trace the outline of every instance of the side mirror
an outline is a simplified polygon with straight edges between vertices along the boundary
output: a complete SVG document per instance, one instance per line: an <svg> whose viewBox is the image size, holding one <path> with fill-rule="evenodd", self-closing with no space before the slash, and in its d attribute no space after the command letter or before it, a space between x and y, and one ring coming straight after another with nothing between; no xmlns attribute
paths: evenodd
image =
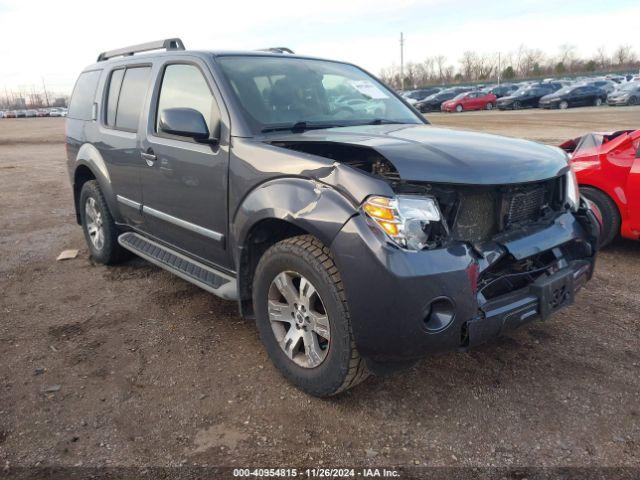
<svg viewBox="0 0 640 480"><path fill-rule="evenodd" d="M187 108L169 108L161 111L160 116L159 129L168 134L192 138L198 141L209 140L209 130L202 114L195 109Z"/></svg>

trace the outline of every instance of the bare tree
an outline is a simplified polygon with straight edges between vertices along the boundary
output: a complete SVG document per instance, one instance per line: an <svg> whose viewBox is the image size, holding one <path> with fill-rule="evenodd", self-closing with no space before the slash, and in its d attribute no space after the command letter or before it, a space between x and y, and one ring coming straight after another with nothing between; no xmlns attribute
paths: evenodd
<svg viewBox="0 0 640 480"><path fill-rule="evenodd" d="M465 51L460 61L461 69L461 73L464 79L469 80L475 79L473 76L477 62L477 54L472 51Z"/></svg>
<svg viewBox="0 0 640 480"><path fill-rule="evenodd" d="M447 73L447 58L443 55L439 55L435 57L435 63L439 80L441 84L450 77Z"/></svg>
<svg viewBox="0 0 640 480"><path fill-rule="evenodd" d="M603 44L602 46L598 47L597 52L596 50L595 60L598 65L601 69L605 69L609 67L610 63L610 58L607 53L606 48Z"/></svg>
<svg viewBox="0 0 640 480"><path fill-rule="evenodd" d="M635 54L632 49L631 45L620 45L616 50L614 54L614 58L618 65L626 65L635 61Z"/></svg>
<svg viewBox="0 0 640 480"><path fill-rule="evenodd" d="M574 64L576 61L576 46L567 43L560 46L559 49L558 63L562 63L569 71L573 71Z"/></svg>

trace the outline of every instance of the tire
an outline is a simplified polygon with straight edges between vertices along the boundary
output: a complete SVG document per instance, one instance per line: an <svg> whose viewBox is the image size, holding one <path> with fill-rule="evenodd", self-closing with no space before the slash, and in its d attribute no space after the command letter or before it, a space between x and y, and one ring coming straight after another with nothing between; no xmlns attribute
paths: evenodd
<svg viewBox="0 0 640 480"><path fill-rule="evenodd" d="M569 106L568 102L565 100L564 100L559 103L559 109L567 109Z"/></svg>
<svg viewBox="0 0 640 480"><path fill-rule="evenodd" d="M463 106L459 104L457 106L456 104L455 110L456 112L461 113L463 110Z"/></svg>
<svg viewBox="0 0 640 480"><path fill-rule="evenodd" d="M354 386L366 379L369 374L364 361L358 354L353 337L348 307L339 272L333 261L330 250L316 238L310 235L303 235L283 240L269 248L261 258L255 272L253 287L253 302L258 330L262 341L272 362L289 381L312 396L325 397L337 394ZM320 363L310 364L313 357L307 353L307 340L286 341L291 335L312 334L317 330L291 330L297 326L304 328L303 321L298 318L299 311L295 308L287 309L290 304L284 296L274 300L283 291L277 282L281 275L289 276L293 290L284 289L290 294L295 292L297 301L302 302L303 279L309 282L314 289L323 308L330 339L326 343ZM285 346L298 345L292 354L285 353ZM300 276L299 284L295 286L295 274ZM323 337L316 335L316 340L320 341ZM311 314L311 301L307 310Z"/></svg>
<svg viewBox="0 0 640 480"><path fill-rule="evenodd" d="M512 105L513 110L519 110L521 107L521 105L519 101L514 101L513 106Z"/></svg>
<svg viewBox="0 0 640 480"><path fill-rule="evenodd" d="M627 104L627 105L632 106L636 105L638 102L637 98L634 96L632 96L628 99Z"/></svg>
<svg viewBox="0 0 640 480"><path fill-rule="evenodd" d="M81 223L85 237L90 253L94 260L101 264L110 265L116 264L121 262L129 257L128 251L122 248L118 243L117 238L119 233L102 192L96 180L86 181L81 190L79 204ZM88 207L89 204L99 216L99 226L102 230L102 242L96 241L96 232L90 232L90 226L96 225L95 218L92 218L91 212L92 208Z"/></svg>
<svg viewBox="0 0 640 480"><path fill-rule="evenodd" d="M485 107L485 109L491 111L489 110L493 110L494 106L492 102L489 102Z"/></svg>
<svg viewBox="0 0 640 480"><path fill-rule="evenodd" d="M594 106L598 107L602 105L602 99L599 97L597 97L594 101Z"/></svg>
<svg viewBox="0 0 640 480"><path fill-rule="evenodd" d="M620 215L617 207L614 201L606 194L600 190L592 187L582 187L580 190L583 195L595 205L593 206L599 210L603 220L600 242L601 247L608 245L616 238L620 231L621 223Z"/></svg>

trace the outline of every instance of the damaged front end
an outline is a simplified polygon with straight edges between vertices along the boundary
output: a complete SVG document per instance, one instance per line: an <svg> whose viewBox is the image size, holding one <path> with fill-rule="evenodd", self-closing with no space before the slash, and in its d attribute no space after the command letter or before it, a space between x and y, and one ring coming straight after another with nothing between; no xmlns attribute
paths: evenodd
<svg viewBox="0 0 640 480"><path fill-rule="evenodd" d="M279 141L271 145L333 159L337 170L346 165L383 182L391 194L374 194L361 200L360 212L346 223L330 247L335 255L349 303L355 340L359 350L374 371L381 371L382 366L432 353L473 347L536 318L543 319L573 302L575 294L592 276L600 227L587 203L579 198L575 179L566 162L548 168L555 174L542 179L515 183L479 184L417 181L403 178L401 168L372 146L316 141ZM333 185L334 177L321 179ZM335 188L345 187L336 181Z"/></svg>

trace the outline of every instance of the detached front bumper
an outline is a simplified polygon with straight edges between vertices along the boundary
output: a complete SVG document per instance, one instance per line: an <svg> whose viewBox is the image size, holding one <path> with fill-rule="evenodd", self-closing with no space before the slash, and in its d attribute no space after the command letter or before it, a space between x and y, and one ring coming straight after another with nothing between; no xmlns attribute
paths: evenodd
<svg viewBox="0 0 640 480"><path fill-rule="evenodd" d="M556 310L571 303L576 292L592 277L600 226L591 211L584 207L579 214L563 213L550 225L516 233L500 241L482 245L482 250L462 242L451 244L446 248L416 252L404 251L388 245L381 233L370 225L365 217L359 215L351 218L336 237L331 247L340 272L350 310L354 338L359 351L374 371L393 362L403 362L429 354L472 347L541 316L545 319ZM478 289L479 281L499 262L506 259L523 260L547 251L557 260L547 275L543 275L527 286L487 300Z"/></svg>

